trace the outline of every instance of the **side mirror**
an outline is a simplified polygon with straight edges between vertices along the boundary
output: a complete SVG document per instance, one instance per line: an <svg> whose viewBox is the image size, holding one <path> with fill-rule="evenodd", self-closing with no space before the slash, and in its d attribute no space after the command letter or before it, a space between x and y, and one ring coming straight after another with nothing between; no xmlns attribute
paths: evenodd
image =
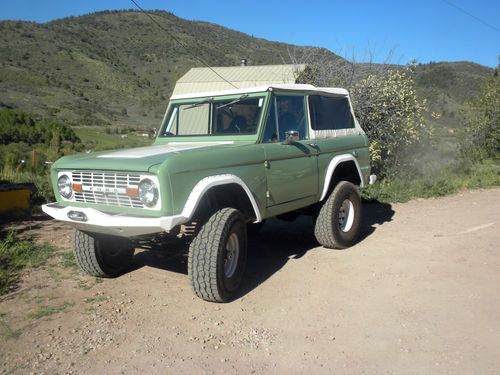
<svg viewBox="0 0 500 375"><path fill-rule="evenodd" d="M299 141L300 137L299 132L297 131L286 131L285 134L285 139L283 142L283 144L287 145Z"/></svg>

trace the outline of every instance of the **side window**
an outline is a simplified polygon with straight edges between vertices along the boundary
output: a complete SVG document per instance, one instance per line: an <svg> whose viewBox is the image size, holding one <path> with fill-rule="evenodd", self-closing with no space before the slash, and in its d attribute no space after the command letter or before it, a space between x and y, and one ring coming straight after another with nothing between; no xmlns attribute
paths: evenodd
<svg viewBox="0 0 500 375"><path fill-rule="evenodd" d="M350 128L355 128L354 123L348 98L344 97L334 97L315 95L311 95L309 98L309 104L311 119L311 126L313 130L334 130Z"/></svg>
<svg viewBox="0 0 500 375"><path fill-rule="evenodd" d="M271 107L267 115L263 141L264 143L284 141L285 137L285 133L288 131L299 131L299 140L307 139L307 134L306 119L304 107L304 96L294 96L276 95L272 97Z"/></svg>

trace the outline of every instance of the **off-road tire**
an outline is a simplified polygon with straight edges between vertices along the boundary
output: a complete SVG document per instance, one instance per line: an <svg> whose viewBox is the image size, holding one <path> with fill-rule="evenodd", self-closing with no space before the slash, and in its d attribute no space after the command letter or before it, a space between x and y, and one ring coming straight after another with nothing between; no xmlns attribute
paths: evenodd
<svg viewBox="0 0 500 375"><path fill-rule="evenodd" d="M195 294L206 301L217 302L226 302L230 300L240 285L245 268L247 251L247 230L243 215L240 211L232 208L223 208L214 213L205 223L190 244L188 262L188 271L189 281ZM227 256L237 251L236 261L228 260ZM231 265L231 271L228 276L224 266Z"/></svg>
<svg viewBox="0 0 500 375"><path fill-rule="evenodd" d="M359 236L361 225L361 199L356 186L348 181L341 181L336 186L329 197L324 203L320 209L316 219L314 231L317 241L326 248L343 249L352 246L357 240ZM347 214L353 215L348 222L347 226L345 226L345 221L342 221L341 217L346 215L345 208L346 206L353 210Z"/></svg>
<svg viewBox="0 0 500 375"><path fill-rule="evenodd" d="M121 274L130 265L134 252L134 247L127 239L111 236L91 234L75 229L73 233L73 253L77 264L81 270L91 275L101 277L115 277Z"/></svg>

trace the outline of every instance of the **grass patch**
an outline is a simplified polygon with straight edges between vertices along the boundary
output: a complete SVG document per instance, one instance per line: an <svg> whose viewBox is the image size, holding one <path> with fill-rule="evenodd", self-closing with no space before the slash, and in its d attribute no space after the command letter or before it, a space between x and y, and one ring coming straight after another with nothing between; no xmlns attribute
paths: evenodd
<svg viewBox="0 0 500 375"><path fill-rule="evenodd" d="M0 242L0 295L8 292L15 288L19 280L21 272L26 268L36 268L46 264L49 258L54 254L55 250L53 247L47 244L39 245L29 241L18 239L14 232L10 231Z"/></svg>
<svg viewBox="0 0 500 375"><path fill-rule="evenodd" d="M77 268L77 266L73 253L70 251L63 251L58 253L58 254L61 258L60 265L64 268L68 268L72 269Z"/></svg>
<svg viewBox="0 0 500 375"><path fill-rule="evenodd" d="M93 277L95 278L84 280L78 280L78 281L75 287L78 289L85 290L89 290L96 285L101 283L103 282L102 278L97 277Z"/></svg>
<svg viewBox="0 0 500 375"><path fill-rule="evenodd" d="M105 128L101 127L92 127L89 126L85 127L74 127L72 128L80 139L87 149L97 150L101 150L136 147L147 146L151 145L154 141L154 139L136 136L135 133L125 134L123 138L121 134L109 134L105 132Z"/></svg>
<svg viewBox="0 0 500 375"><path fill-rule="evenodd" d="M5 320L6 316L6 314L0 314L0 337L7 338L16 338L21 334L21 330L13 330L10 326Z"/></svg>
<svg viewBox="0 0 500 375"><path fill-rule="evenodd" d="M439 197L451 194L467 189L487 188L489 187L500 186L500 162L491 160L458 169L453 169L449 168L431 175L413 178L400 178L386 179L380 182L361 189L362 198L366 201L387 203L404 202L417 198L428 198Z"/></svg>
<svg viewBox="0 0 500 375"><path fill-rule="evenodd" d="M90 289L94 286L88 281L79 280L76 285L76 288L79 289L80 289L85 291Z"/></svg>
<svg viewBox="0 0 500 375"><path fill-rule="evenodd" d="M63 303L63 304L55 306L39 306L37 310L29 315L30 318L34 319L38 319L52 315L61 312L74 305L75 304L69 303Z"/></svg>
<svg viewBox="0 0 500 375"><path fill-rule="evenodd" d="M89 303L97 303L107 301L107 298L108 297L100 295L102 296L90 297L86 298L85 297L84 302Z"/></svg>

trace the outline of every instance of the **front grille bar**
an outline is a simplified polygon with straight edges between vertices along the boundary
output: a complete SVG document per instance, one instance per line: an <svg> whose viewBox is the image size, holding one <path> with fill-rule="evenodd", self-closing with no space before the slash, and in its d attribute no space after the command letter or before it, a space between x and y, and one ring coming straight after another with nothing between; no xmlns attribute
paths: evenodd
<svg viewBox="0 0 500 375"><path fill-rule="evenodd" d="M138 197L132 197L127 194L127 188L132 188L137 189L140 181L140 175L136 174L113 172L85 171L71 171L73 183L82 185L82 192L74 192L74 199L78 202L100 204L114 206L140 208L145 208Z"/></svg>

